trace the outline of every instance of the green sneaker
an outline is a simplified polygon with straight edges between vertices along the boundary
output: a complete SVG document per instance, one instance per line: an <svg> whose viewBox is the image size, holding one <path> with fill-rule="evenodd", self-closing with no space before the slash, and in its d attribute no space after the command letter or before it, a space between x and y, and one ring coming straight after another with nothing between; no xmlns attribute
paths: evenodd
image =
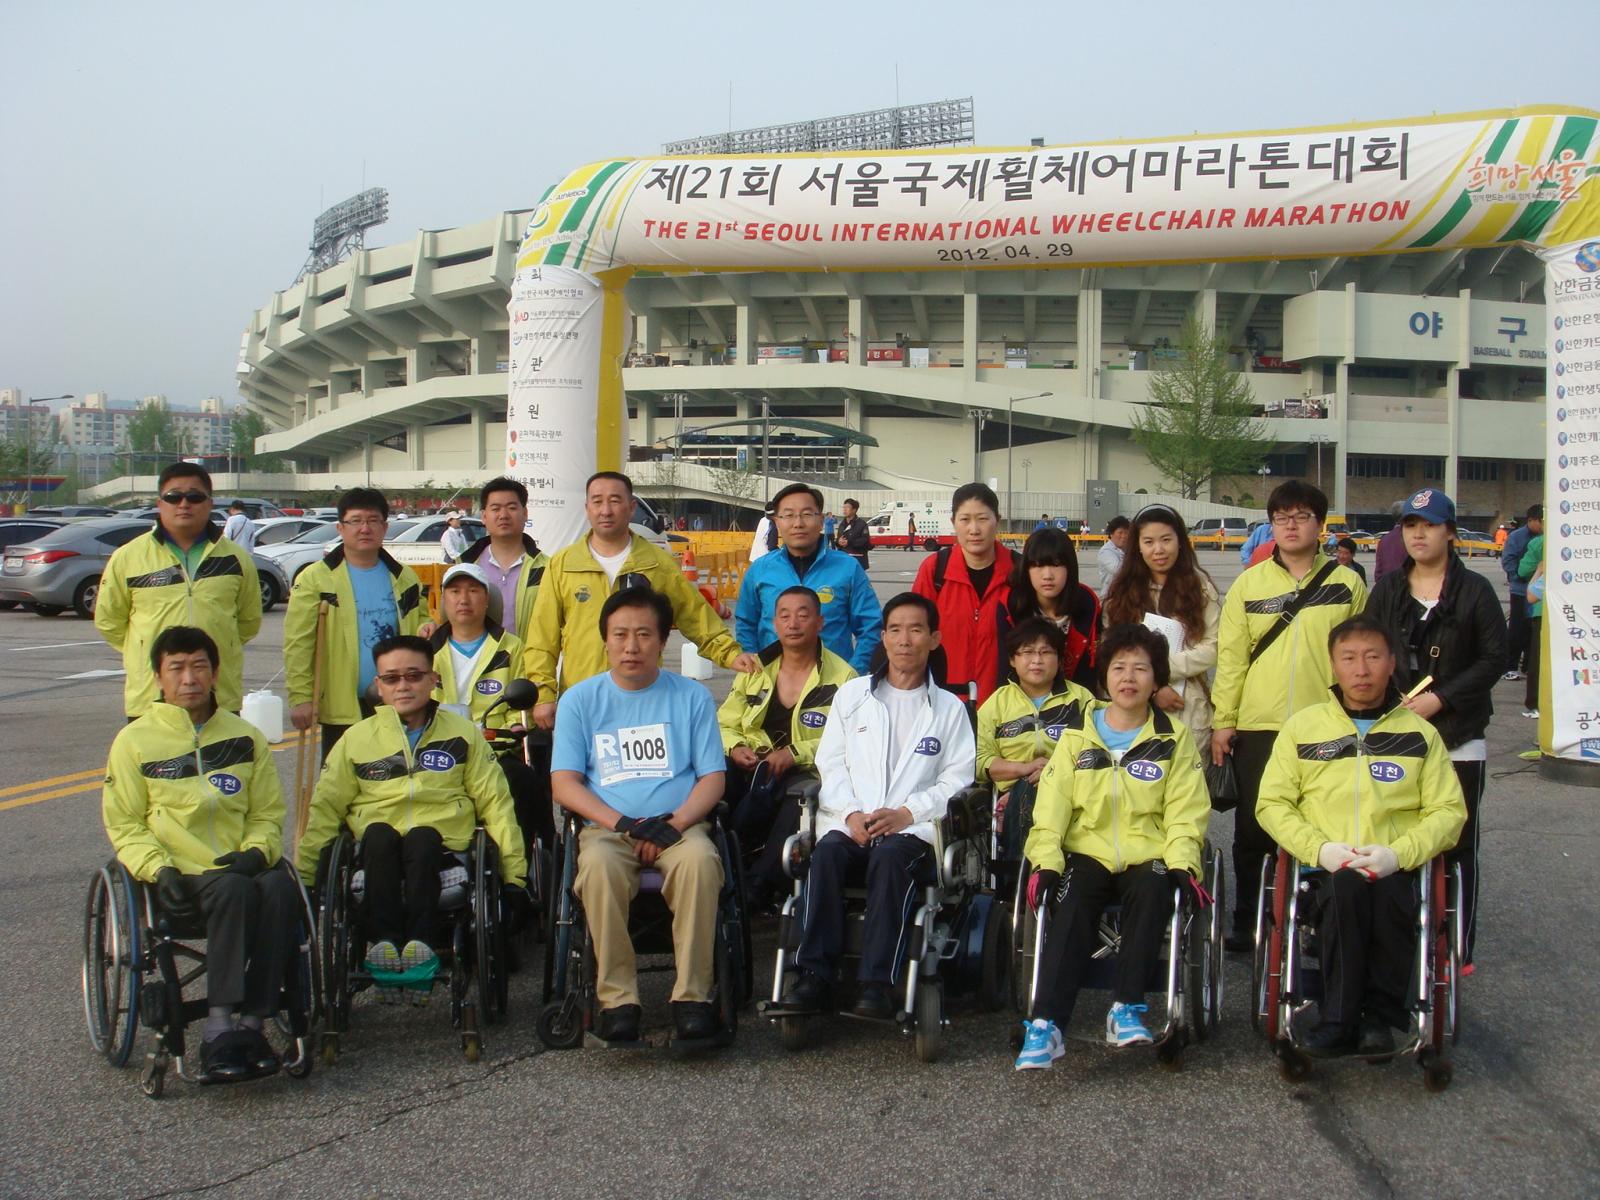
<svg viewBox="0 0 1600 1200"><path fill-rule="evenodd" d="M373 944L368 951L364 966L375 976L376 990L379 1003L386 1004L399 1003L401 989L391 983L385 983L383 978L398 975L402 969L400 953L392 942L385 940Z"/></svg>
<svg viewBox="0 0 1600 1200"><path fill-rule="evenodd" d="M438 959L432 948L422 941L414 939L407 942L400 954L401 967L406 978L405 990L411 1003L417 1006L425 1006L428 1002L434 978L438 968Z"/></svg>

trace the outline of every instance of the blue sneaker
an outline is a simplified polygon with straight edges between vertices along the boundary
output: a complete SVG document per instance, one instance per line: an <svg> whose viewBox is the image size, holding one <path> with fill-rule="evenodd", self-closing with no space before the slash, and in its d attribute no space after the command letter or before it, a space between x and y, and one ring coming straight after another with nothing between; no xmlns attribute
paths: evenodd
<svg viewBox="0 0 1600 1200"><path fill-rule="evenodd" d="M1153 1037L1143 1022L1142 1016L1147 1012L1147 1006L1143 1004L1132 1005L1115 1002L1107 1014L1106 1039L1108 1044L1119 1048L1153 1043Z"/></svg>
<svg viewBox="0 0 1600 1200"><path fill-rule="evenodd" d="M1064 1055L1064 1039L1054 1022L1046 1019L1037 1019L1024 1023L1024 1043L1015 1063L1015 1070L1049 1069L1055 1060Z"/></svg>

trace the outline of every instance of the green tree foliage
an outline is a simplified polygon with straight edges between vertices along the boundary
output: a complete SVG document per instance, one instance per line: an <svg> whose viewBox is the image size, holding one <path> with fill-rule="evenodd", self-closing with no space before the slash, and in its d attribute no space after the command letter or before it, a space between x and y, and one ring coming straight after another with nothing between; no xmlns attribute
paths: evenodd
<svg viewBox="0 0 1600 1200"><path fill-rule="evenodd" d="M241 407L233 410L230 427L230 452L240 471L249 470L274 471L283 469L282 455L261 453L256 452L255 443L258 438L273 431L263 415L253 409Z"/></svg>
<svg viewBox="0 0 1600 1200"><path fill-rule="evenodd" d="M1134 419L1133 438L1156 468L1186 498L1195 499L1213 478L1252 474L1272 448L1264 426L1253 417L1254 403L1249 383L1229 366L1226 336L1215 334L1195 318L1185 322L1180 338L1178 359L1153 373L1149 386L1150 402Z"/></svg>
<svg viewBox="0 0 1600 1200"><path fill-rule="evenodd" d="M172 413L163 401L141 407L128 422L126 433L127 449L142 455L160 455L172 458L180 458L192 451L192 441L187 432L179 427Z"/></svg>

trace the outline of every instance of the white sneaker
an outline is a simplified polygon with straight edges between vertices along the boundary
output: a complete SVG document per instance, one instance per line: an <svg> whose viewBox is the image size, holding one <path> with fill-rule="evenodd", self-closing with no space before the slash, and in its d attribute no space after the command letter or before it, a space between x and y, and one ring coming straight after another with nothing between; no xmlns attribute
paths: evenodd
<svg viewBox="0 0 1600 1200"><path fill-rule="evenodd" d="M1522 716L1526 718L1537 719L1541 715L1538 709L1528 708L1522 711Z"/></svg>
<svg viewBox="0 0 1600 1200"><path fill-rule="evenodd" d="M1015 1063L1015 1070L1049 1069L1055 1060L1061 1058L1065 1053L1063 1036L1054 1022L1040 1018L1024 1024L1025 1035L1023 1047Z"/></svg>
<svg viewBox="0 0 1600 1200"><path fill-rule="evenodd" d="M1508 671L1503 674L1502 679L1508 681L1520 681L1526 678L1524 673L1518 670L1513 669Z"/></svg>

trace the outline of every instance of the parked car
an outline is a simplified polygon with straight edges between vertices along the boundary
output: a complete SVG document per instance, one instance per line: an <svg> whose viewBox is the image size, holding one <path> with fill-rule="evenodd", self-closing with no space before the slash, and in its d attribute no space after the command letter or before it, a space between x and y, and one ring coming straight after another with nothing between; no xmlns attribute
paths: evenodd
<svg viewBox="0 0 1600 1200"><path fill-rule="evenodd" d="M1243 545L1250 531L1250 523L1245 517L1222 517L1218 518L1202 518L1195 521L1190 529L1191 540L1199 545L1214 548Z"/></svg>
<svg viewBox="0 0 1600 1200"><path fill-rule="evenodd" d="M294 581L304 568L324 556L339 540L334 522L320 521L288 540L264 547L258 546L257 553L275 564L292 587Z"/></svg>
<svg viewBox="0 0 1600 1200"><path fill-rule="evenodd" d="M42 616L56 616L70 607L82 618L92 619L102 572L113 550L152 528L149 521L117 517L87 519L68 523L35 540L6 547L0 574L0 602L18 603ZM268 611L287 597L289 584L280 567L270 559L258 553L251 555L259 573L263 610Z"/></svg>
<svg viewBox="0 0 1600 1200"><path fill-rule="evenodd" d="M310 529L324 527L329 523L318 518L298 516L283 516L256 521L257 535L254 546L258 549L287 542Z"/></svg>
<svg viewBox="0 0 1600 1200"><path fill-rule="evenodd" d="M30 516L0 519L0 554L7 547L42 538L67 523L63 518L40 517L33 515L37 510L30 510ZM18 605L16 601L0 601L0 610L12 610Z"/></svg>
<svg viewBox="0 0 1600 1200"><path fill-rule="evenodd" d="M52 505L31 507L26 514L31 517L56 517L73 518L117 515L115 510L109 507L89 505Z"/></svg>
<svg viewBox="0 0 1600 1200"><path fill-rule="evenodd" d="M441 542L448 523L447 514L390 521L384 546L394 558L403 563L415 564L445 561ZM480 519L464 516L461 525L469 543L486 535L486 528Z"/></svg>

